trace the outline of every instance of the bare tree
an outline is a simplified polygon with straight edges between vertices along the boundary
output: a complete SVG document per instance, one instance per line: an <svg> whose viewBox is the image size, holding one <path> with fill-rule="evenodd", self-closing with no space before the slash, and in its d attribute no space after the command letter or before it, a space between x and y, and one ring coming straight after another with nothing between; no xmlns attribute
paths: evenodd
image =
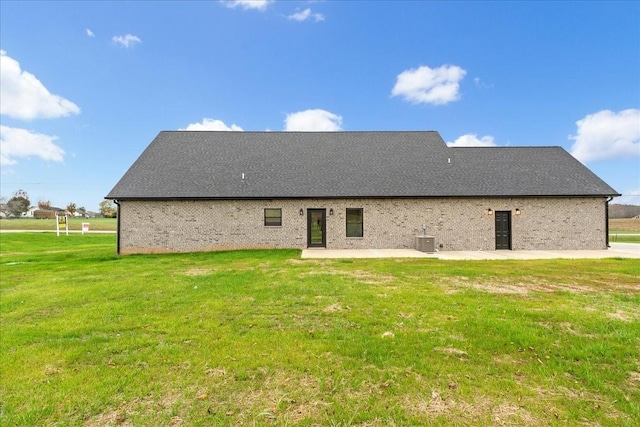
<svg viewBox="0 0 640 427"><path fill-rule="evenodd" d="M38 201L38 208L41 210L49 210L51 207L50 201L46 200L48 201L39 200L41 201Z"/></svg>
<svg viewBox="0 0 640 427"><path fill-rule="evenodd" d="M77 209L76 206L76 204L72 202L71 202L67 205L66 210L69 214L74 215Z"/></svg>
<svg viewBox="0 0 640 427"><path fill-rule="evenodd" d="M11 213L8 207L8 198L6 197L0 197L0 213L3 213L5 217L9 217Z"/></svg>

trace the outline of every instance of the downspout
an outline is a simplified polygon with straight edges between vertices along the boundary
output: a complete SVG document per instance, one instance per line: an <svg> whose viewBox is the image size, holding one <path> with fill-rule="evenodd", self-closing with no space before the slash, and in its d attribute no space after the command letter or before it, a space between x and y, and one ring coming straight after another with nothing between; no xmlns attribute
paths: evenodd
<svg viewBox="0 0 640 427"><path fill-rule="evenodd" d="M609 202L615 197L610 197L606 200L605 205L605 217L606 243L606 247L610 249L609 234Z"/></svg>
<svg viewBox="0 0 640 427"><path fill-rule="evenodd" d="M117 255L120 255L120 224L120 203L116 200L114 200L115 205L116 203L117 209L117 214L116 212L117 218Z"/></svg>

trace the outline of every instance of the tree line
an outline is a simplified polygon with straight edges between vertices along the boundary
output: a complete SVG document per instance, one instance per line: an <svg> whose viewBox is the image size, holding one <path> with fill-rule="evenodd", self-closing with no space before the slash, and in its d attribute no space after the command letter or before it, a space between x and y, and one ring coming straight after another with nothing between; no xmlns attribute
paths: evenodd
<svg viewBox="0 0 640 427"><path fill-rule="evenodd" d="M29 196L26 191L19 189L9 198L0 196L0 211L6 218L15 217L20 217L30 209L32 205ZM99 211L103 217L116 218L117 210L111 200L104 200L99 205ZM71 202L66 205L66 212L72 215L78 214L82 216L86 216L88 212L84 206L77 207L75 203ZM38 200L37 205L39 210L47 211L52 210L51 202L47 200Z"/></svg>
<svg viewBox="0 0 640 427"><path fill-rule="evenodd" d="M640 216L640 206L635 205L619 204L610 204L609 207L609 218L632 218Z"/></svg>

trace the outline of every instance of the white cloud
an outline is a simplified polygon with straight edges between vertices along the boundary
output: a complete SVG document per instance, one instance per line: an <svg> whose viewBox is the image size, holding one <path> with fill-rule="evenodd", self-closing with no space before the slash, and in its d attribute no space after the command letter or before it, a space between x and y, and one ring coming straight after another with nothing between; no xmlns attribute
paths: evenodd
<svg viewBox="0 0 640 427"><path fill-rule="evenodd" d="M137 36L131 34L127 34L123 36L116 36L112 37L112 41L126 48L132 47L136 44L141 43L141 39Z"/></svg>
<svg viewBox="0 0 640 427"><path fill-rule="evenodd" d="M85 30L88 37L95 37L95 35L89 28L85 28L87 29Z"/></svg>
<svg viewBox="0 0 640 427"><path fill-rule="evenodd" d="M285 120L285 131L341 131L342 117L333 113L320 109L311 109L304 111L288 114Z"/></svg>
<svg viewBox="0 0 640 427"><path fill-rule="evenodd" d="M404 99L413 103L422 103L440 105L455 101L460 98L459 89L459 82L466 76L466 71L460 67L453 65L445 65L433 69L426 66L421 66L416 69L411 69L404 71L397 76L397 80L391 94L393 96L402 96Z"/></svg>
<svg viewBox="0 0 640 427"><path fill-rule="evenodd" d="M52 95L33 74L21 70L19 62L6 55L5 51L0 50L0 114L23 120L29 120L37 118L54 118L80 113L80 108L72 102L57 95Z"/></svg>
<svg viewBox="0 0 640 427"><path fill-rule="evenodd" d="M473 80L477 88L493 88L493 84L490 84L486 83L478 77L475 77Z"/></svg>
<svg viewBox="0 0 640 427"><path fill-rule="evenodd" d="M16 158L21 158L37 156L44 160L62 162L65 153L63 149L53 143L58 137L35 133L24 129L8 127L0 124L0 165L6 166L17 163Z"/></svg>
<svg viewBox="0 0 640 427"><path fill-rule="evenodd" d="M228 0L223 2L227 7L232 8L240 7L245 10L249 10L253 9L258 10L265 10L269 3L270 3L274 0Z"/></svg>
<svg viewBox="0 0 640 427"><path fill-rule="evenodd" d="M317 22L324 21L324 15L317 13L312 13L311 9L308 8L302 11L299 11L287 16L288 19L300 22L305 21L311 17Z"/></svg>
<svg viewBox="0 0 640 427"><path fill-rule="evenodd" d="M303 11L300 11L292 14L288 16L288 19L298 21L304 21L308 19L311 15L311 10L312 9L308 8Z"/></svg>
<svg viewBox="0 0 640 427"><path fill-rule="evenodd" d="M599 160L640 157L640 109L628 109L617 112L604 110L586 116L576 122L577 128L577 135L570 135L569 139L574 140L571 150L571 154L583 163Z"/></svg>
<svg viewBox="0 0 640 427"><path fill-rule="evenodd" d="M465 134L456 139L454 142L447 142L448 147L493 147L497 145L494 141L494 137L489 135L483 136L479 140L475 134Z"/></svg>
<svg viewBox="0 0 640 427"><path fill-rule="evenodd" d="M227 126L223 121L215 119L207 118L203 118L202 122L189 124L185 129L180 129L178 130L197 131L243 131L242 128L234 124Z"/></svg>

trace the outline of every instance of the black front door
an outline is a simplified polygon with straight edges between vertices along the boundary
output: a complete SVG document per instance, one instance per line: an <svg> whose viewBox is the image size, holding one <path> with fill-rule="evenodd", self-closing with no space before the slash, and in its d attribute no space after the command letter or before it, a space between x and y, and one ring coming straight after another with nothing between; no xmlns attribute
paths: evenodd
<svg viewBox="0 0 640 427"><path fill-rule="evenodd" d="M511 250L511 211L495 211L495 230L496 250Z"/></svg>
<svg viewBox="0 0 640 427"><path fill-rule="evenodd" d="M326 247L326 209L307 209L307 225L308 243L308 247Z"/></svg>

